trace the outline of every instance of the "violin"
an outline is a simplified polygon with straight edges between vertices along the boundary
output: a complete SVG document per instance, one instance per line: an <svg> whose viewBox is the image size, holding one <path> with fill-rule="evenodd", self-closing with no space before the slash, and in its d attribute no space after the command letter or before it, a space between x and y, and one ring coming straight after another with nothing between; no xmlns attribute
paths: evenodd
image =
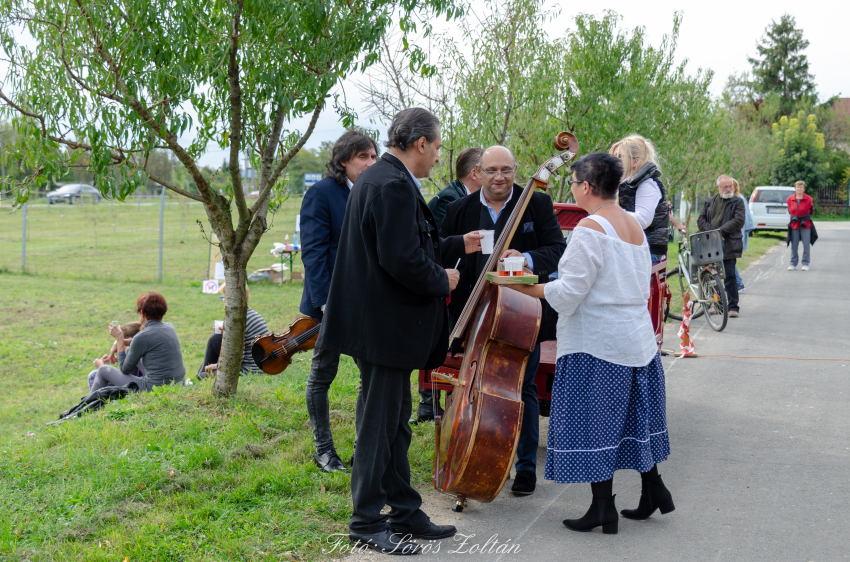
<svg viewBox="0 0 850 562"><path fill-rule="evenodd" d="M296 319L284 334L278 336L273 333L259 336L253 340L251 351L254 362L265 373L271 375L279 374L289 366L295 353L307 351L315 348L321 324L309 317L305 316Z"/></svg>

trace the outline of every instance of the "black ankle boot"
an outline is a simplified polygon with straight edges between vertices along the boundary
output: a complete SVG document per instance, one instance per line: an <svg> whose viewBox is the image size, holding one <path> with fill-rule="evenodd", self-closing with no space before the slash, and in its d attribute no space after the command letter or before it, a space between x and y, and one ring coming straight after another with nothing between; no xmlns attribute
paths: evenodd
<svg viewBox="0 0 850 562"><path fill-rule="evenodd" d="M658 509L663 514L669 513L675 509L671 494L664 484L660 476L653 481L642 482L641 495L638 508L633 510L622 510L621 513L626 518L637 520L643 520L647 519Z"/></svg>
<svg viewBox="0 0 850 562"><path fill-rule="evenodd" d="M588 532L601 525L604 534L617 534L618 530L618 516L614 500L616 496L604 499L594 498L590 507L586 514L581 519L564 520L563 523L566 527L572 530L582 532Z"/></svg>

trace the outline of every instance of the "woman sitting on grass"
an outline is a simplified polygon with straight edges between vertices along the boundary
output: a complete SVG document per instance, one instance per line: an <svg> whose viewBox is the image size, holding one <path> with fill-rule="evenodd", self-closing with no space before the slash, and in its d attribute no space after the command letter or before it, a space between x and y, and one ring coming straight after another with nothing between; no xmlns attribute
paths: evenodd
<svg viewBox="0 0 850 562"><path fill-rule="evenodd" d="M88 378L88 383L90 392L97 373L97 369L104 365L113 365L117 363L117 343L113 343L109 353L104 355L99 358L95 359L93 363L96 368L89 373ZM141 322L131 322L120 326L125 342L125 346L129 346L131 340L141 329ZM136 366L137 370L134 374L139 377L144 376L144 368L141 360Z"/></svg>
<svg viewBox="0 0 850 562"><path fill-rule="evenodd" d="M98 368L91 390L95 391L108 385L125 386L134 382L143 392L157 386L184 382L185 372L179 339L172 324L161 321L167 310L167 304L163 296L155 291L151 291L137 298L137 311L142 329L131 341L129 348L125 346L124 335L120 326L110 325L110 334L116 338L118 368L108 365L103 365ZM134 376L136 365L143 360L146 374L142 377Z"/></svg>
<svg viewBox="0 0 850 562"><path fill-rule="evenodd" d="M241 374L263 374L255 363L251 351L253 341L256 337L268 334L269 330L263 317L251 308L247 307L243 354L241 364ZM197 378L200 380L207 377L217 369L222 347L223 334L212 334L207 343L203 364L198 371ZM222 284L219 289L221 300L226 304L226 284ZM250 291L246 285L246 300L250 299Z"/></svg>

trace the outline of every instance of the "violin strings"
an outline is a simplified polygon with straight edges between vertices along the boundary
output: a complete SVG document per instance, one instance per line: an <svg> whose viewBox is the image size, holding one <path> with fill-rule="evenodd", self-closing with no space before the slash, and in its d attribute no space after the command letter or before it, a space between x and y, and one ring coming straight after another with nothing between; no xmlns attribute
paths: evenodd
<svg viewBox="0 0 850 562"><path fill-rule="evenodd" d="M270 354L275 354L279 351L283 350L285 353L289 353L290 349L296 348L309 339L319 331L320 325L316 325L295 338L289 343L293 343L294 345L290 347L285 344L271 351Z"/></svg>

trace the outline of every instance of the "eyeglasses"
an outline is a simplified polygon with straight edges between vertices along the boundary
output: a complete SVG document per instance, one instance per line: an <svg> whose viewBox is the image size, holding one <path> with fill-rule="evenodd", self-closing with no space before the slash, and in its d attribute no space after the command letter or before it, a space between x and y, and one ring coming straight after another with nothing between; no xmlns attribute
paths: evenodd
<svg viewBox="0 0 850 562"><path fill-rule="evenodd" d="M512 177L515 173L515 169L507 169L497 170L490 169L486 170L482 170L482 173L489 177L496 177L501 174L504 177Z"/></svg>
<svg viewBox="0 0 850 562"><path fill-rule="evenodd" d="M568 180L567 183L571 186L574 184L580 184L585 183L586 180ZM593 189L595 189L594 185L587 182L589 186Z"/></svg>
<svg viewBox="0 0 850 562"><path fill-rule="evenodd" d="M220 295L219 299L223 301L227 299L226 298L224 295Z"/></svg>

